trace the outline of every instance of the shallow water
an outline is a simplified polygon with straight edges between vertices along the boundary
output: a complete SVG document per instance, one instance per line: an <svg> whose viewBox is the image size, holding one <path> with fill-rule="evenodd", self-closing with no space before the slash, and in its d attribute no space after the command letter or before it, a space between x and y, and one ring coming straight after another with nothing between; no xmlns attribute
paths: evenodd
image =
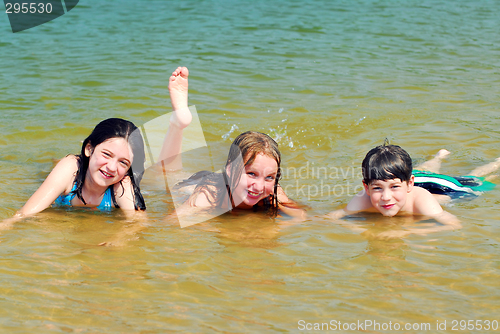
<svg viewBox="0 0 500 334"><path fill-rule="evenodd" d="M367 151L387 139L407 149L418 164L444 147L453 152L441 168L446 174L461 175L500 156L498 110L500 4L492 1L274 1L138 1L118 0L105 2L87 1L53 22L13 35L6 14L0 17L0 112L2 116L0 146L0 170L3 174L0 192L0 220L12 216L44 180L56 160L80 150L81 142L102 118L123 117L141 125L170 111L167 87L168 74L179 64L190 68L190 103L196 106L213 157L223 157L234 136L249 129L271 134L281 145L285 178L282 182L289 196L310 207L308 221L285 227L286 219L273 220L258 214L220 216L207 223L181 229L175 220L164 218L174 210L172 200L166 192L162 175L149 170L142 185L148 206L147 227L139 231L118 212L102 213L51 208L0 233L0 331L12 333L40 332L129 333L198 332L288 332L300 330L299 322L352 322L370 320L382 323L430 323L435 333L437 321L445 321L450 332L454 320L499 320L499 222L496 207L500 202L500 191L494 190L472 201L454 203L445 208L462 219L462 230L382 241L375 235L382 230L400 228L401 219L384 220L374 215L351 219L369 230L362 235L323 219L322 215L347 203L360 184L359 165ZM116 247L96 246L124 234L125 243ZM196 169L198 162L193 157L184 161L186 170ZM372 327L366 332L386 332ZM422 328L404 332L425 332Z"/></svg>

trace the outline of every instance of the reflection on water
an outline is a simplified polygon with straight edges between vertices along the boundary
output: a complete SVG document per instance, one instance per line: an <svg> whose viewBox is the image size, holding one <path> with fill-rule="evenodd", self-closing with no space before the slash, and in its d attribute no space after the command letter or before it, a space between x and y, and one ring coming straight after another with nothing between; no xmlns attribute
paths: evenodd
<svg viewBox="0 0 500 334"><path fill-rule="evenodd" d="M326 220L323 215L346 204L361 182L356 170L368 150L387 139L405 148L416 162L424 161L443 147L453 152L442 168L451 175L461 175L500 156L498 116L498 40L500 6L492 1L456 2L450 0L410 2L335 1L283 2L255 1L235 4L222 0L200 2L116 1L81 3L61 19L14 35L6 20L0 21L2 70L0 76L1 151L0 220L12 216L39 186L53 166L53 161L80 150L81 142L104 117L124 117L140 125L169 112L167 74L181 64L190 67L190 104L196 105L211 159L223 165L231 141L241 132L252 130L270 133L279 142L287 177L281 182L291 198L311 207L306 223L288 226L284 217L273 220L262 214L230 213L182 230L172 216L174 205L163 176L148 170L142 184L148 208L148 219L138 229L119 212L104 213L51 208L0 233L0 331L9 333L96 332L136 333L193 332L288 332L298 328L299 319L311 322L374 320L381 322L426 323L468 319L491 320L499 313L500 268L497 262L500 234L497 210L500 200L497 188L470 202L453 202L445 207L462 220L462 230L385 240L376 235L428 223L382 219L363 215L350 221L368 230L362 234ZM185 160L186 171L197 170L202 156ZM338 173L298 173L306 165L310 171L334 170ZM105 241L116 246L97 246Z"/></svg>
<svg viewBox="0 0 500 334"><path fill-rule="evenodd" d="M266 249L273 249L283 245L279 241L280 231L280 227L275 219L267 218L261 213L252 213L248 214L241 212L227 214L220 218L220 224L215 225L217 228L217 235L219 239L219 243L227 247L235 246L240 247L248 247ZM232 217L226 217L230 215Z"/></svg>

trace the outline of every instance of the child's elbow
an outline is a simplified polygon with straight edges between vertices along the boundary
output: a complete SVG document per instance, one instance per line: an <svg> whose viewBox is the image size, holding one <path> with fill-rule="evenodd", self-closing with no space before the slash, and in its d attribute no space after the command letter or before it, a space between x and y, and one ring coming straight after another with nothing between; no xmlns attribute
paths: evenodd
<svg viewBox="0 0 500 334"><path fill-rule="evenodd" d="M461 229L462 227L460 220L454 215L448 212L444 211L443 211L435 218L439 218L437 220L442 223L451 227L454 229Z"/></svg>
<svg viewBox="0 0 500 334"><path fill-rule="evenodd" d="M338 209L340 210L333 211L327 214L326 217L332 220L338 220L342 218L347 215L347 212L343 209Z"/></svg>
<svg viewBox="0 0 500 334"><path fill-rule="evenodd" d="M454 217L452 223L453 227L456 229L461 229L462 227L462 225L460 221L457 217L453 216Z"/></svg>

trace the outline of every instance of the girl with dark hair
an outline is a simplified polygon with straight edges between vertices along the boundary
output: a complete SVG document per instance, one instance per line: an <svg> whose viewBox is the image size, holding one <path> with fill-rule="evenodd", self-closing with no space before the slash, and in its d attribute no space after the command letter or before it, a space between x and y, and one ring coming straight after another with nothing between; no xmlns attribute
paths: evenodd
<svg viewBox="0 0 500 334"><path fill-rule="evenodd" d="M98 124L87 139L83 142L81 154L77 156L78 169L71 192L67 195L61 195L54 202L59 205L77 205L81 204L87 205L82 193L85 186L85 180L88 176L88 182L95 190L99 188L100 175L107 181L102 184L107 187L100 204L96 207L100 209L120 208L117 197L124 209L132 207L125 195L125 187L129 188L131 196L135 210L145 210L146 206L138 185L143 175L145 158L143 138L137 127L131 122L116 118L110 118ZM116 168L112 165L112 156L118 156ZM75 196L80 200L75 203L71 202ZM111 150L113 144L117 146L116 150ZM120 189L122 194L117 194ZM102 155L100 160L98 154ZM120 154L125 155L120 158Z"/></svg>
<svg viewBox="0 0 500 334"><path fill-rule="evenodd" d="M84 141L79 155L69 155L62 159L54 168L43 183L13 218L20 218L35 214L47 208L53 203L60 205L90 207L102 210L108 210L114 207L129 212L141 211L147 209L139 187L144 171L145 155L144 144L141 132L132 122L117 118L110 118L99 123L92 132ZM187 91L184 91L183 86L188 74L186 68L177 68L169 79L169 90L171 94L174 112L170 120L170 126L164 141L160 159L163 159L178 155L181 147L182 131L191 121L191 115L187 106ZM176 96L186 97L186 108L174 102Z"/></svg>
<svg viewBox="0 0 500 334"><path fill-rule="evenodd" d="M45 209L55 201L55 205L62 205L96 207L101 210L108 210L114 207L130 211L147 209L139 188L139 184L144 168L144 146L141 134L133 123L122 119L110 118L99 123L84 141L79 155L68 155L57 164L43 183L16 215L21 217L32 215Z"/></svg>

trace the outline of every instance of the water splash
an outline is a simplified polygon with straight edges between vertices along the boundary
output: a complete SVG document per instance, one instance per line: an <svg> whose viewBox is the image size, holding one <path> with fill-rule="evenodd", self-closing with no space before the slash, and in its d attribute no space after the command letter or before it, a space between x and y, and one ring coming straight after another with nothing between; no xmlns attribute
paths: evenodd
<svg viewBox="0 0 500 334"><path fill-rule="evenodd" d="M287 134L286 124L285 127L280 127L279 125L276 129L272 128L269 129L269 135L280 145L285 145L291 148L294 148L294 144L292 138Z"/></svg>
<svg viewBox="0 0 500 334"><path fill-rule="evenodd" d="M232 133L236 130L239 129L237 125L235 124L233 124L230 130L226 134L222 135L222 137L224 140L228 139L231 134Z"/></svg>
<svg viewBox="0 0 500 334"><path fill-rule="evenodd" d="M366 119L366 116L364 116L358 120L355 125L357 126L358 125L365 119Z"/></svg>

